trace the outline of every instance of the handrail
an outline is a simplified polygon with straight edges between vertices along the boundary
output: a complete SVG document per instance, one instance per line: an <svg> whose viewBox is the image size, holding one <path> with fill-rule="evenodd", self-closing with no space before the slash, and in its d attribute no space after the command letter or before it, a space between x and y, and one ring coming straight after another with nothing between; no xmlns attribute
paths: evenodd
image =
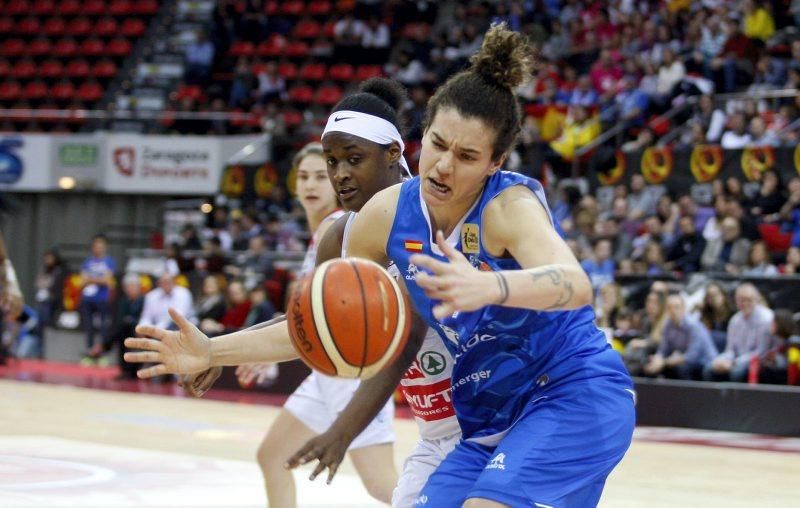
<svg viewBox="0 0 800 508"><path fill-rule="evenodd" d="M203 112L152 110L133 111L129 110L102 110L94 109L90 110L84 109L41 109L19 108L0 108L0 118L50 119L54 118L61 119L73 119L77 118L94 119L125 119L154 120L167 118L174 119L220 120L249 118L253 116L264 116L258 113L229 111L225 112L213 112L207 111Z"/></svg>

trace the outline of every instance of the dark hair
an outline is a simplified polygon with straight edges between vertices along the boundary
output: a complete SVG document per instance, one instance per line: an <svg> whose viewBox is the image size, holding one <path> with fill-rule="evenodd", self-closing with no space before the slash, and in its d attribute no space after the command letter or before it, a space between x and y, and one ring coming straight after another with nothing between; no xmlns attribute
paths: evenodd
<svg viewBox="0 0 800 508"><path fill-rule="evenodd" d="M404 127L400 112L407 100L407 93L404 87L398 82L384 78L373 78L364 82L359 88L359 92L344 98L333 108L332 112L347 110L361 112L382 118L393 124L403 136L403 127Z"/></svg>
<svg viewBox="0 0 800 508"><path fill-rule="evenodd" d="M101 240L105 243L109 242L108 241L107 236L101 233L97 233L99 234L95 234L92 238L92 242L96 241L97 240Z"/></svg>
<svg viewBox="0 0 800 508"><path fill-rule="evenodd" d="M774 310L775 334L781 338L786 339L797 333L797 322L795 321L793 313L789 310L784 308Z"/></svg>
<svg viewBox="0 0 800 508"><path fill-rule="evenodd" d="M480 51L470 58L470 67L447 80L437 91L428 103L424 124L427 130L440 109L451 107L458 111L463 117L480 119L495 130L496 134L493 147L492 159L496 161L512 147L521 129L521 109L515 95L515 88L531 75L533 64L530 47L522 35L509 29L505 23L493 25L486 33Z"/></svg>

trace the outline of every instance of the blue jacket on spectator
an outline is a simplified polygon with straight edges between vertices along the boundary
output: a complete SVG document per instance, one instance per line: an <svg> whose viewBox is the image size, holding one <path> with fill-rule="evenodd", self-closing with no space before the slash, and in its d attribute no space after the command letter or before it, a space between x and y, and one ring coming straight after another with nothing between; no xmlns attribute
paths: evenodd
<svg viewBox="0 0 800 508"><path fill-rule="evenodd" d="M695 365L705 365L716 357L717 351L709 332L698 319L688 315L677 325L668 319L664 326L662 340L658 352L661 356L666 358L676 351L683 353L686 364Z"/></svg>

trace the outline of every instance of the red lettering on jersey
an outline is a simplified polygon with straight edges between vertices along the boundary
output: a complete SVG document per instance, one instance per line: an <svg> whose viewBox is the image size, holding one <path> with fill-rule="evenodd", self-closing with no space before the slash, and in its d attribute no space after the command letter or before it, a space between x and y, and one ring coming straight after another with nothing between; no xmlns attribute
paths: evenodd
<svg viewBox="0 0 800 508"><path fill-rule="evenodd" d="M416 358L404 375L404 379L420 379L425 377L424 373L421 369L419 363Z"/></svg>
<svg viewBox="0 0 800 508"><path fill-rule="evenodd" d="M451 399L451 379L445 379L432 384L424 385L401 386L401 388L410 408L416 417L426 421L434 421L444 419L455 415Z"/></svg>

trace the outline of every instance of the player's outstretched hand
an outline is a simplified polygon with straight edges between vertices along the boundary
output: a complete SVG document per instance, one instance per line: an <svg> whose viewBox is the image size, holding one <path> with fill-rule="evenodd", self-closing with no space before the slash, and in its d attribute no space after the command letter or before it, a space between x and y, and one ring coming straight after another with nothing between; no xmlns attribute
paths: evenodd
<svg viewBox="0 0 800 508"><path fill-rule="evenodd" d="M169 314L178 327L177 332L146 325L137 326L136 333L145 338L127 338L124 345L130 349L145 350L125 353L124 360L131 363L155 363L156 365L142 369L137 372L138 377L144 379L166 374L194 374L208 369L210 365L210 339L178 312L170 307Z"/></svg>
<svg viewBox="0 0 800 508"><path fill-rule="evenodd" d="M191 374L181 375L179 381L180 386L188 393L194 397L201 398L213 385L220 376L222 372L222 367L212 367L199 373Z"/></svg>
<svg viewBox="0 0 800 508"><path fill-rule="evenodd" d="M430 273L421 272L417 275L416 282L425 292L428 297L441 302L433 308L433 315L440 320L460 311L473 311L492 303L489 297L497 292L497 279L489 272L482 272L473 267L465 256L447 243L442 232L438 231L436 237L437 244L448 260L447 262L440 261L430 256L419 254L411 256L410 262L428 270Z"/></svg>
<svg viewBox="0 0 800 508"><path fill-rule="evenodd" d="M350 439L346 439L333 429L327 431L311 439L287 461L286 467L291 469L318 459L318 463L309 477L312 481L321 473L328 469L327 485L331 483L344 456L351 441Z"/></svg>

